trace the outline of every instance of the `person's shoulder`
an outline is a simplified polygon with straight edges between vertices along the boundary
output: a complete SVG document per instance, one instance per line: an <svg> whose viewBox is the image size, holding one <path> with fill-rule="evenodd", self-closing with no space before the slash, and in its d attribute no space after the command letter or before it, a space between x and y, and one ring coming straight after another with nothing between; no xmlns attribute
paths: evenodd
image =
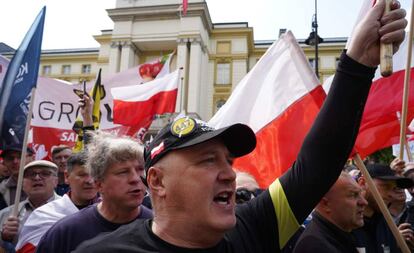
<svg viewBox="0 0 414 253"><path fill-rule="evenodd" d="M122 245L123 252L130 252L126 249L129 249L133 253L141 243L137 241L145 240L146 234L145 230L147 221L143 219L138 219L128 224L124 225L120 227L116 230L111 232L103 233L95 237L80 244L74 252L75 253L79 253L86 252L90 253L97 252L115 252L118 250L118 246Z"/></svg>
<svg viewBox="0 0 414 253"><path fill-rule="evenodd" d="M329 245L323 238L318 235L310 233L305 233L306 231L300 236L296 244L293 252L295 253L308 252L330 252L328 249L330 248Z"/></svg>
<svg viewBox="0 0 414 253"><path fill-rule="evenodd" d="M143 205L141 205L140 208L141 208L141 212L138 218L139 219L144 219L153 218L153 211L147 207Z"/></svg>
<svg viewBox="0 0 414 253"><path fill-rule="evenodd" d="M11 205L9 206L4 208L0 210L0 216L2 216L2 215L10 213L13 207L13 205Z"/></svg>
<svg viewBox="0 0 414 253"><path fill-rule="evenodd" d="M0 182L0 194L4 194L8 189L7 186L7 182L8 182L10 178L6 179Z"/></svg>
<svg viewBox="0 0 414 253"><path fill-rule="evenodd" d="M14 207L14 203L13 205L11 205L7 207L0 210L0 217L7 215L6 216L8 217ZM21 210L23 206L27 203L29 202L26 200L24 200L20 202L18 206L18 210Z"/></svg>
<svg viewBox="0 0 414 253"><path fill-rule="evenodd" d="M79 226L79 224L85 224L86 221L90 219L90 217L94 215L94 209L97 206L93 205L66 216L61 219L55 223L51 229L51 230L55 230L60 229L64 230L72 228L78 228L82 229L83 227L84 226Z"/></svg>

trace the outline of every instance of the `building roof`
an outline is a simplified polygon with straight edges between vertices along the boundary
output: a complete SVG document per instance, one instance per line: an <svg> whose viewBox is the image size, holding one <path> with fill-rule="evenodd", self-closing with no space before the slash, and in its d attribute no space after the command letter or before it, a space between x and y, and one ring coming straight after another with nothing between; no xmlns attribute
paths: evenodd
<svg viewBox="0 0 414 253"><path fill-rule="evenodd" d="M15 49L6 44L2 42L0 42L0 54L2 53L11 52L15 52Z"/></svg>

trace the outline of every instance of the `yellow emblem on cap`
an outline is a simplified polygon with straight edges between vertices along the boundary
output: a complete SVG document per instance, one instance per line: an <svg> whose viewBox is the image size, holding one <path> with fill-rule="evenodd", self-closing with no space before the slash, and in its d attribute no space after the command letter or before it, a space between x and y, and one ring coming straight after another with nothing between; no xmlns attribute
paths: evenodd
<svg viewBox="0 0 414 253"><path fill-rule="evenodd" d="M171 129L171 133L176 136L180 137L185 136L193 132L194 128L195 130L196 123L194 119L188 117L185 117L183 118L178 119L172 124Z"/></svg>

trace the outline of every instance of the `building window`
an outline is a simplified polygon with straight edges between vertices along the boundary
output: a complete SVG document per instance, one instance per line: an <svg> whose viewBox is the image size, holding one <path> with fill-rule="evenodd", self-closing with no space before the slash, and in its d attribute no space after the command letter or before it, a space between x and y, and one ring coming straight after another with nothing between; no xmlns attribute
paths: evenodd
<svg viewBox="0 0 414 253"><path fill-rule="evenodd" d="M313 58L309 58L308 61L310 65L314 70L315 68L315 59Z"/></svg>
<svg viewBox="0 0 414 253"><path fill-rule="evenodd" d="M217 42L217 54L227 54L231 53L231 42L229 41L225 41L223 42Z"/></svg>
<svg viewBox="0 0 414 253"><path fill-rule="evenodd" d="M85 64L83 65L82 66L82 74L87 74L91 73L91 65L89 64Z"/></svg>
<svg viewBox="0 0 414 253"><path fill-rule="evenodd" d="M335 69L339 68L338 67L339 61L340 63L340 58L336 58L335 61Z"/></svg>
<svg viewBox="0 0 414 253"><path fill-rule="evenodd" d="M217 65L216 80L216 84L219 85L226 85L230 84L230 63L218 63Z"/></svg>
<svg viewBox="0 0 414 253"><path fill-rule="evenodd" d="M70 74L71 70L71 66L69 65L63 65L62 68L62 74L66 75Z"/></svg>
<svg viewBox="0 0 414 253"><path fill-rule="evenodd" d="M50 75L51 73L51 66L49 65L44 65L42 68L42 74L45 75Z"/></svg>
<svg viewBox="0 0 414 253"><path fill-rule="evenodd" d="M221 99L216 102L215 111L216 112L227 102L223 99Z"/></svg>

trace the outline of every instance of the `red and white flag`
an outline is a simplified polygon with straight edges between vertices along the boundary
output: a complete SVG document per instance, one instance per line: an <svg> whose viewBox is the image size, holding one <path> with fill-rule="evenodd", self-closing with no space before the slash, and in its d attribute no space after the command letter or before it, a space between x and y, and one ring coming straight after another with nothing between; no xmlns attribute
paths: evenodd
<svg viewBox="0 0 414 253"><path fill-rule="evenodd" d="M65 81L43 77L39 77L33 109L33 117L31 123L31 130L29 135L29 139L36 154L36 159L49 159L54 146L63 145L73 146L76 140L76 134L72 129L75 120L79 113L78 102L78 96L74 93L74 89L83 89L82 84L72 84ZM131 127L119 125L113 122L113 99L109 89L117 87L144 85L152 80L160 78L171 72L169 67L173 54L169 54L121 72L106 76L101 79L105 90L105 94L101 101L100 105L101 116L100 129L106 131L119 135L123 135L127 134L139 137L145 133L145 129L134 129ZM0 56L0 64L2 71L0 74L0 86L3 77L2 73L7 69L9 63L8 59ZM94 81L87 84L87 90L91 90L94 84Z"/></svg>
<svg viewBox="0 0 414 253"><path fill-rule="evenodd" d="M183 15L184 17L187 13L188 5L188 0L183 0L182 7L183 5Z"/></svg>
<svg viewBox="0 0 414 253"><path fill-rule="evenodd" d="M156 114L173 113L175 110L179 79L179 69L163 77L149 82L144 85L137 85L110 89L114 100L113 117L114 123L132 127L138 129L143 128L147 129L151 124L153 119Z"/></svg>
<svg viewBox="0 0 414 253"><path fill-rule="evenodd" d="M254 176L262 188L266 188L278 177L291 167L297 156L303 141L320 109L326 95L318 81L303 52L292 33L289 31L270 47L249 73L239 83L224 106L217 112L209 122L212 126L222 127L237 123L243 123L249 125L257 135L257 146L253 152L236 160L234 164L235 169L249 172Z"/></svg>
<svg viewBox="0 0 414 253"><path fill-rule="evenodd" d="M363 157L371 154L380 149L399 143L400 129L400 122L397 115L402 109L402 98L404 81L405 67L408 47L407 46L408 41L406 37L399 50L393 57L393 67L394 73L389 77L385 78L381 76L379 68L377 69L364 111L358 135L355 146L355 150ZM407 124L413 120L414 116L414 88L410 88L407 120ZM365 15L376 1L370 0L365 0L362 5L358 21L365 16ZM333 78L333 75L323 83L324 89L328 91ZM411 65L411 74L410 87L414 83L413 76L413 65ZM348 40L352 37L352 33Z"/></svg>
<svg viewBox="0 0 414 253"><path fill-rule="evenodd" d="M51 227L58 221L63 218L67 216L75 213L79 211L79 210L73 203L66 193L63 197L56 200L48 203L36 209L28 218L24 225L21 229L16 247L16 253L32 253L36 251L36 248L39 242L42 237L48 230Z"/></svg>

